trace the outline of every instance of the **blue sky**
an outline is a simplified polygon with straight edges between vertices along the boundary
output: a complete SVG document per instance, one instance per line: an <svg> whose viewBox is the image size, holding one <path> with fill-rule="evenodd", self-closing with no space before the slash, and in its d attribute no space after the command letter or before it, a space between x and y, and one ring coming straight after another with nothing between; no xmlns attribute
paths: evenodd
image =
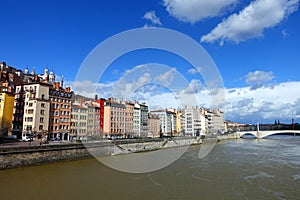
<svg viewBox="0 0 300 200"><path fill-rule="evenodd" d="M216 64L224 81L227 107L226 118L235 121L254 123L258 120L264 122L272 122L276 119L287 122L293 117L300 120L300 109L298 105L300 101L299 78L300 70L299 66L300 60L298 47L300 43L298 37L300 33L299 23L300 15L298 9L299 0L256 0L250 1L230 0L226 1L220 0L213 1L205 0L184 1L174 0L155 0L143 1L138 0L68 1L49 0L21 1L1 1L0 60L5 60L7 64L24 70L27 66L41 72L47 67L58 75L64 75L65 79L71 86L74 82L77 71L85 58L97 45L113 35L134 28L160 27L175 30L187 35L204 47ZM205 83L198 74L188 73L192 66L184 60L169 53L156 50L144 50L131 53L121 57L110 66L98 85L100 96L107 97L111 88L125 74L137 66L155 62L169 66L185 76L190 85L199 92L199 102L206 102L205 89ZM152 98L155 94L144 90L136 93L135 97L150 102L156 102L163 97ZM168 97L166 90L153 90L166 98L161 107L177 107L173 97ZM88 90L86 82L78 92L87 95L93 94Z"/></svg>

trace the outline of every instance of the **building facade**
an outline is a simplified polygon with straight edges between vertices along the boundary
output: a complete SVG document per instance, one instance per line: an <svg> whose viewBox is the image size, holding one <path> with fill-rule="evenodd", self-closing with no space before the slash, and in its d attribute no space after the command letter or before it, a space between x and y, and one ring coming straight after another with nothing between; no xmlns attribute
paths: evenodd
<svg viewBox="0 0 300 200"><path fill-rule="evenodd" d="M71 124L71 139L74 140L83 140L87 138L88 128L87 124L88 114L88 108L85 106L74 103L72 107Z"/></svg>
<svg viewBox="0 0 300 200"><path fill-rule="evenodd" d="M50 106L49 123L48 134L48 138L52 140L54 139L68 140L70 139L71 127L71 122L72 102L72 98L73 92L71 92L71 88L69 87L65 88L65 89L60 86L62 85L58 82L54 82L54 83L49 89Z"/></svg>
<svg viewBox="0 0 300 200"><path fill-rule="evenodd" d="M1 92L0 95L0 128L1 134L2 134L6 135L11 134L12 123L14 104L14 94L13 94L9 92Z"/></svg>
<svg viewBox="0 0 300 200"><path fill-rule="evenodd" d="M45 83L31 83L23 86L24 87L25 95L24 107L23 126L22 131L23 129L23 133L27 133L31 134L32 137L38 137L36 136L45 137L46 135L48 130L49 120L50 102L49 97L49 84Z"/></svg>
<svg viewBox="0 0 300 200"><path fill-rule="evenodd" d="M160 137L160 119L158 115L153 114L149 113L148 116L148 135L147 137L153 138Z"/></svg>
<svg viewBox="0 0 300 200"><path fill-rule="evenodd" d="M109 98L106 102L104 108L104 131L105 137L116 138L122 138L126 137L125 132L125 119L126 107L125 102L123 102L117 99Z"/></svg>
<svg viewBox="0 0 300 200"><path fill-rule="evenodd" d="M176 135L177 126L177 122L176 119L177 119L176 115L177 114L172 111L168 110L158 110L154 111L150 111L150 113L158 116L160 120L160 133L163 135L168 136L172 136Z"/></svg>

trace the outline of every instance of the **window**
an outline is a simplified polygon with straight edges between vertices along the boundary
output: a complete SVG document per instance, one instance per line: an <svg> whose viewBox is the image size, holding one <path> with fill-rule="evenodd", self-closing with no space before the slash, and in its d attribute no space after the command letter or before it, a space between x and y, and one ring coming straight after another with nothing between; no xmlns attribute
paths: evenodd
<svg viewBox="0 0 300 200"><path fill-rule="evenodd" d="M45 103L41 103L41 107L44 108L45 108Z"/></svg>
<svg viewBox="0 0 300 200"><path fill-rule="evenodd" d="M44 121L44 117L40 117L40 123L43 123Z"/></svg>
<svg viewBox="0 0 300 200"><path fill-rule="evenodd" d="M34 106L32 105L34 104L30 102L28 105L30 107Z"/></svg>
<svg viewBox="0 0 300 200"><path fill-rule="evenodd" d="M44 100L45 96L46 95L42 94L41 99Z"/></svg>
<svg viewBox="0 0 300 200"><path fill-rule="evenodd" d="M41 115L44 115L45 114L45 110L41 109L40 112Z"/></svg>
<svg viewBox="0 0 300 200"><path fill-rule="evenodd" d="M28 114L33 114L33 109L28 109Z"/></svg>
<svg viewBox="0 0 300 200"><path fill-rule="evenodd" d="M39 125L39 130L43 130L43 125Z"/></svg>
<svg viewBox="0 0 300 200"><path fill-rule="evenodd" d="M24 121L31 122L33 121L33 117L28 117L24 119L26 120Z"/></svg>

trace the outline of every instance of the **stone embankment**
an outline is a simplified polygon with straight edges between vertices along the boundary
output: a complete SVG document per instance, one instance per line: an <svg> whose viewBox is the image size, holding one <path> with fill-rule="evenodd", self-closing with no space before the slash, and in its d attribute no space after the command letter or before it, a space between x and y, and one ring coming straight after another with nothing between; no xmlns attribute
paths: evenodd
<svg viewBox="0 0 300 200"><path fill-rule="evenodd" d="M5 148L0 148L0 169L4 169L11 168L34 165L39 165L37 164L56 162L68 160L73 160L91 157L90 152L88 151L95 152L102 156L107 156L112 154L113 145L110 143L92 143L83 145L82 142L78 144L64 144L48 145L36 146Z"/></svg>
<svg viewBox="0 0 300 200"><path fill-rule="evenodd" d="M65 161L87 158L94 156L109 156L127 153L143 152L148 151L152 151L165 148L173 148L181 146L190 145L201 144L202 140L198 137L188 138L160 138L148 139L126 140L103 141L99 142L92 142L86 143L45 145L37 146L15 147L0 148L0 169L5 169L12 168L35 165L46 163Z"/></svg>
<svg viewBox="0 0 300 200"><path fill-rule="evenodd" d="M238 139L241 137L236 133L230 133L232 134L219 135L217 136L218 140L225 140L234 139Z"/></svg>

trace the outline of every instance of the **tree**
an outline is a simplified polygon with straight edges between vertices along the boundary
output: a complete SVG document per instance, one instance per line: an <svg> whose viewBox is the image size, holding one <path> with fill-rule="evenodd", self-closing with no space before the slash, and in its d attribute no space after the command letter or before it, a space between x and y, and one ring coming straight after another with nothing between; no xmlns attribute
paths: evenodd
<svg viewBox="0 0 300 200"><path fill-rule="evenodd" d="M4 136L8 135L8 132L11 128L11 124L8 120L4 118L0 118L0 134Z"/></svg>
<svg viewBox="0 0 300 200"><path fill-rule="evenodd" d="M4 118L0 118L0 142L1 144L4 140L5 136L9 135L8 134L8 130L9 131L11 127L11 123L6 119Z"/></svg>

